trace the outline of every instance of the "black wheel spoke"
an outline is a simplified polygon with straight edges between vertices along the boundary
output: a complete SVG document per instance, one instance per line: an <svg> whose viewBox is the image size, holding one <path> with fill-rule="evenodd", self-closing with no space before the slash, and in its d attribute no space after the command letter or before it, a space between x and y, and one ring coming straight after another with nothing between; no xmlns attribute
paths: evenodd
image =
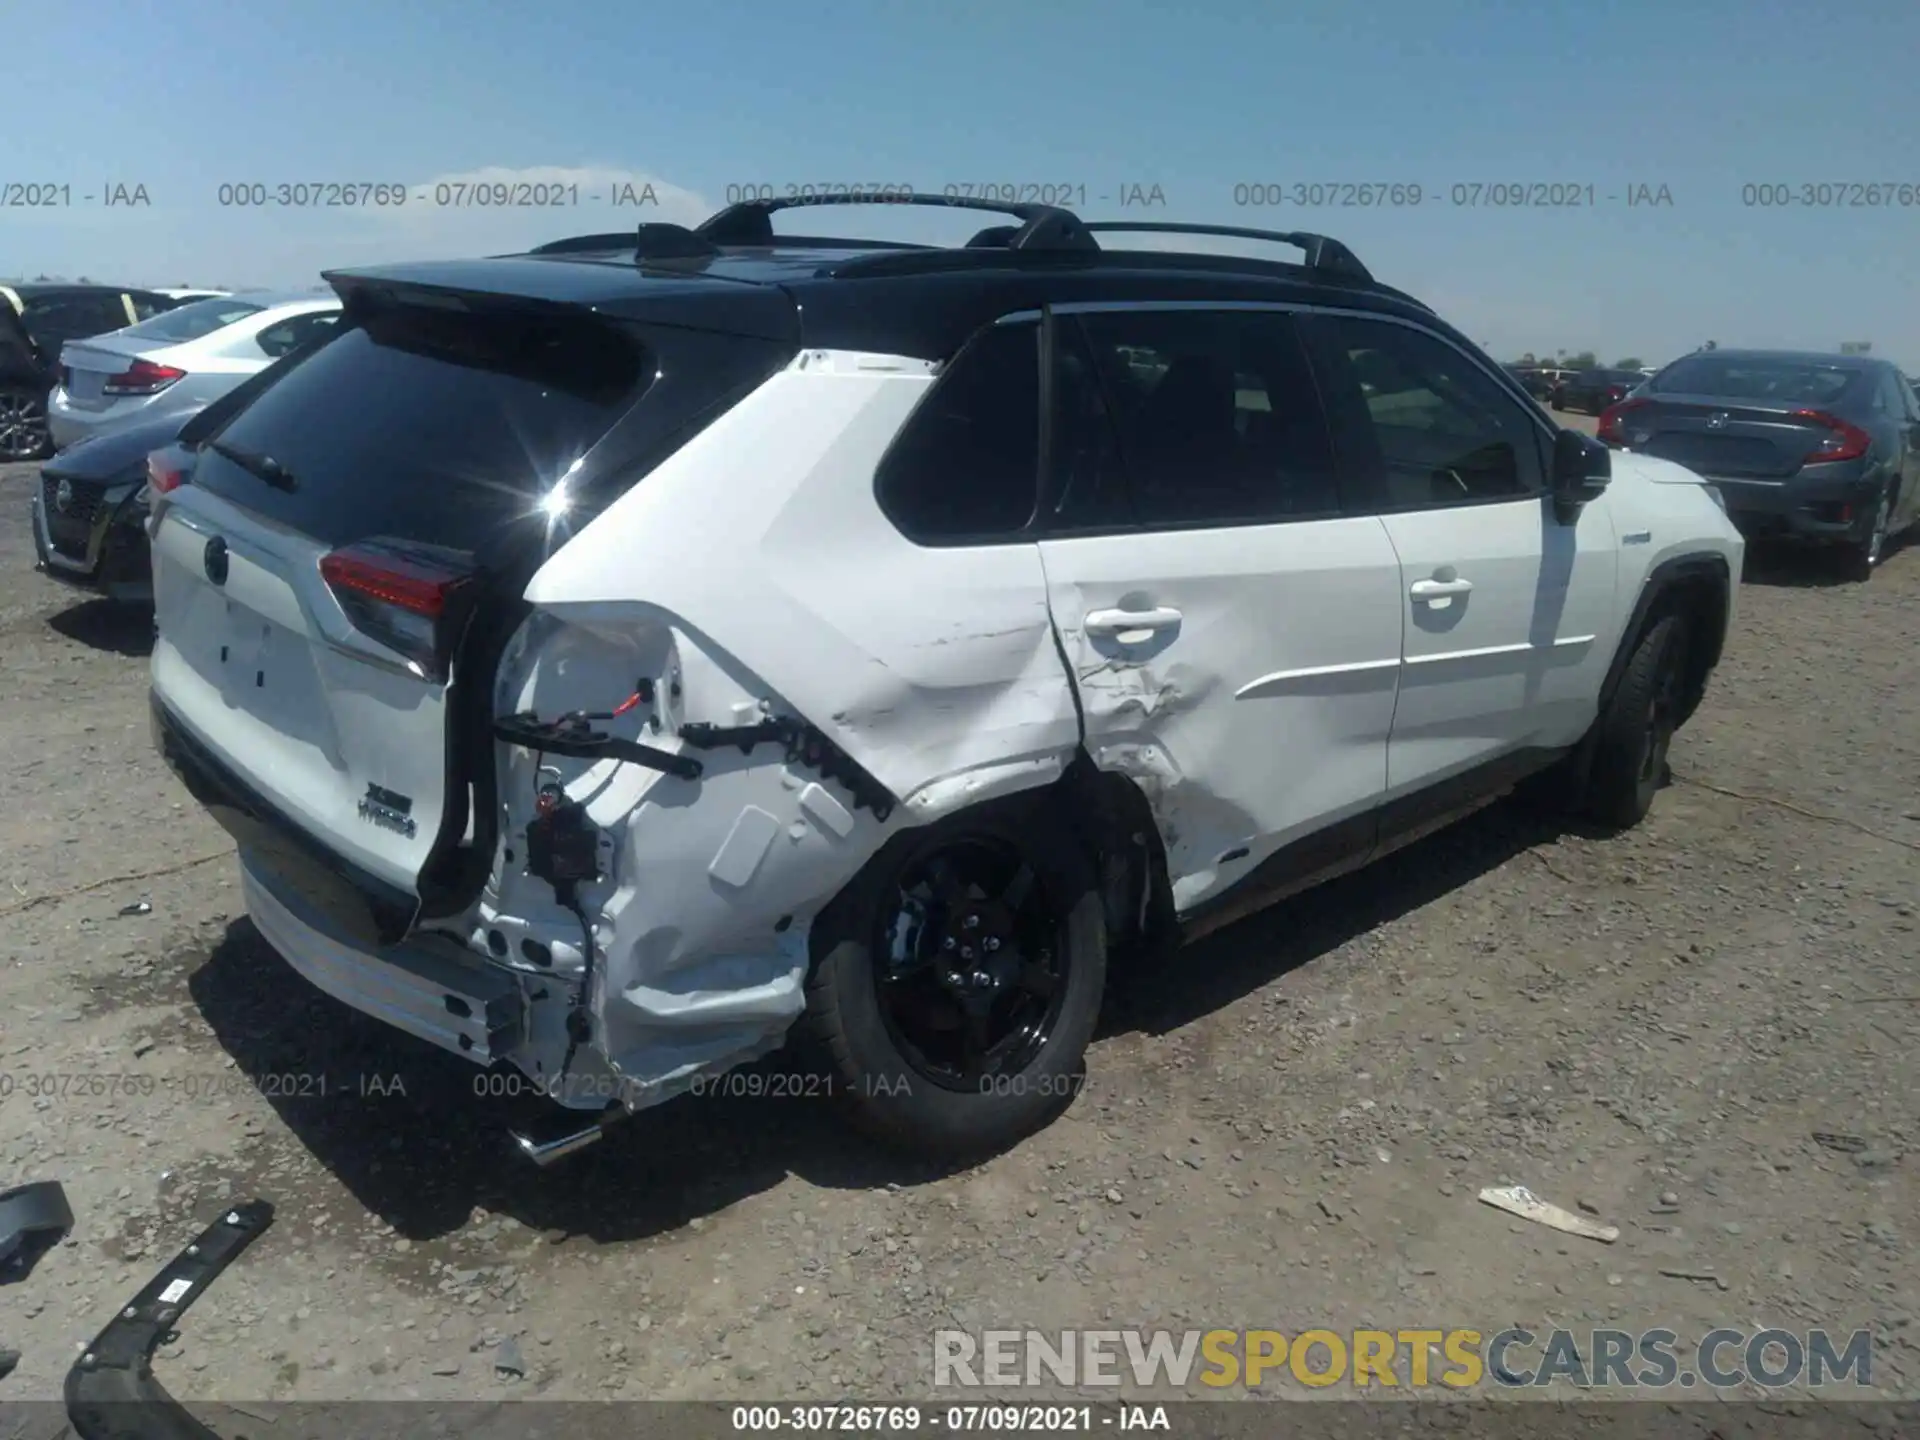
<svg viewBox="0 0 1920 1440"><path fill-rule="evenodd" d="M1014 982L1020 990L1043 1000L1051 998L1057 986L1056 977L1048 967L1039 961L1023 956L1016 956L1017 966L1014 972Z"/></svg>
<svg viewBox="0 0 1920 1440"><path fill-rule="evenodd" d="M972 897L946 857L940 856L929 863L927 871L930 886L935 897L951 910L957 910L965 907L971 903Z"/></svg>
<svg viewBox="0 0 1920 1440"><path fill-rule="evenodd" d="M1048 891L1018 838L977 832L934 844L902 876L894 903L881 919L874 979L882 1019L911 1067L941 1087L975 1093L984 1078L1025 1070L1049 1041L1067 996L1069 951L1065 920L1043 902Z"/></svg>
<svg viewBox="0 0 1920 1440"><path fill-rule="evenodd" d="M1000 894L1000 902L1010 914L1017 914L1030 896L1036 878L1032 865L1023 863Z"/></svg>

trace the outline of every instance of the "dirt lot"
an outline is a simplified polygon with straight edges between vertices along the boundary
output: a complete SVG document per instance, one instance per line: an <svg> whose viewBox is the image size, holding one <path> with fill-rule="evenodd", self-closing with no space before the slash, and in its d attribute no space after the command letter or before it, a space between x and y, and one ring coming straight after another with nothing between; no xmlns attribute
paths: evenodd
<svg viewBox="0 0 1920 1440"><path fill-rule="evenodd" d="M927 1396L936 1327L1215 1326L1668 1326L1692 1339L1713 1325L1877 1329L1876 1388L1919 1391L1915 1073L1920 1037L1915 851L1920 848L1920 545L1859 588L1793 556L1757 555L1729 651L1648 824L1623 839L1558 833L1504 805L1354 877L1209 939L1162 973L1123 978L1090 1059L1090 1088L1063 1121L1012 1153L967 1173L928 1176L867 1150L811 1102L683 1100L646 1115L573 1167L540 1173L505 1157L500 1102L476 1097L472 1069L335 1005L284 969L242 918L230 848L150 753L145 716L146 625L73 597L31 570L26 468L0 471L0 733L8 788L0 816L0 1185L59 1177L80 1216L75 1233L0 1305L0 1342L25 1352L8 1398L54 1397L77 1346L224 1202L264 1194L280 1220L193 1312L159 1372L183 1398ZM1475 1203L1480 1186L1514 1181L1622 1227L1612 1247L1558 1235ZM525 1376L496 1374L496 1345L513 1338Z"/></svg>

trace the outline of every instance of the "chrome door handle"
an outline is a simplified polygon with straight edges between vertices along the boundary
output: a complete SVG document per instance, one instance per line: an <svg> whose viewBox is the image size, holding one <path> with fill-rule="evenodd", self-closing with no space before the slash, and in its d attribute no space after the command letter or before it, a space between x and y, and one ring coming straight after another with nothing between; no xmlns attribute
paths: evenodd
<svg viewBox="0 0 1920 1440"><path fill-rule="evenodd" d="M1426 600L1466 594L1472 590L1472 583L1464 579L1444 580L1425 579L1412 583L1409 594L1416 600Z"/></svg>
<svg viewBox="0 0 1920 1440"><path fill-rule="evenodd" d="M1135 611L1117 609L1099 610L1088 613L1083 621L1085 631L1092 635L1114 635L1123 636L1135 633L1149 634L1174 627L1180 623L1182 616L1178 609L1163 608Z"/></svg>

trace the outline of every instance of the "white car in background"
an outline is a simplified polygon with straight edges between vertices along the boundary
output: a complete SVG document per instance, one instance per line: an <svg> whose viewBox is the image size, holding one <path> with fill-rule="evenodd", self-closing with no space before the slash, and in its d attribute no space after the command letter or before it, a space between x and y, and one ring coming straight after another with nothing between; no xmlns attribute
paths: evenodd
<svg viewBox="0 0 1920 1440"><path fill-rule="evenodd" d="M192 301L120 330L63 345L55 385L48 402L48 426L55 448L63 449L88 436L137 420L196 411L307 341L332 328L341 310L338 298L263 293L244 296L221 296Z"/></svg>

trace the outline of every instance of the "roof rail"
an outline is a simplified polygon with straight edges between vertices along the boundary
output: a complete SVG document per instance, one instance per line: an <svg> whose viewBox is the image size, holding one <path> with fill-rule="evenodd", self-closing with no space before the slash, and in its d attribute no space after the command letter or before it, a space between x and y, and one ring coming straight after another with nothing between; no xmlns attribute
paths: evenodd
<svg viewBox="0 0 1920 1440"><path fill-rule="evenodd" d="M1097 244L1077 216L1061 207L916 193L896 195L852 193L840 195L801 196L740 202L720 210L692 232L712 245L764 247L788 241L789 237L775 237L770 217L779 210L835 205L903 205L988 212L1008 215L1022 222L1004 242L1009 250L1098 250Z"/></svg>
<svg viewBox="0 0 1920 1440"><path fill-rule="evenodd" d="M538 246L526 253L533 255L559 255L632 249L637 260L709 258L718 253L717 247L684 226L668 223L641 223L633 231L605 233L568 237Z"/></svg>
<svg viewBox="0 0 1920 1440"><path fill-rule="evenodd" d="M1250 228L1169 222L1085 222L1083 229L1093 233L1160 233L1206 235L1258 240L1286 244L1304 250L1306 268L1343 275L1364 282L1372 282L1373 276L1346 246L1332 238L1307 232L1276 232Z"/></svg>

